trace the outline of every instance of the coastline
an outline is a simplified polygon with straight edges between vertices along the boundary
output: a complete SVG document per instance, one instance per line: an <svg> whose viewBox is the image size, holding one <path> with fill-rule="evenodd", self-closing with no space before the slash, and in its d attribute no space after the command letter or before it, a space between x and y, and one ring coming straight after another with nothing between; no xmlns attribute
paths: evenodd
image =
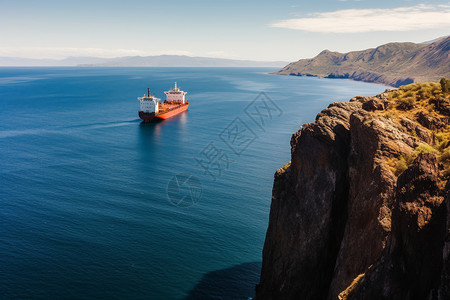
<svg viewBox="0 0 450 300"><path fill-rule="evenodd" d="M333 80L335 79L351 81L356 82L362 82L372 84L380 85L389 87L393 89L397 89L398 87L388 84L380 82L373 81L355 80L357 79L347 78L333 78L317 75L299 75L283 74L272 72L263 73L263 74L270 75L290 76L295 77L311 77L323 79L329 79Z"/></svg>

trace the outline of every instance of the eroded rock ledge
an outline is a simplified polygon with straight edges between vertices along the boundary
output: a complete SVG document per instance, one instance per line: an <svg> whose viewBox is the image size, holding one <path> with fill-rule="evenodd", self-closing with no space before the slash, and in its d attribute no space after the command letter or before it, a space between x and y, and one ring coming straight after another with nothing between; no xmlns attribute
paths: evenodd
<svg viewBox="0 0 450 300"><path fill-rule="evenodd" d="M450 245L449 230L449 184L445 185L447 179L445 154L448 149L449 114L447 109L450 100L437 91L428 96L405 102L400 96L396 98L392 90L373 97L353 97L350 102L334 103L317 115L315 123L306 124L291 138L291 163L276 171L268 228L263 253L263 262L260 283L255 290L257 300L276 299L450 299L449 260ZM425 110L430 103L432 109L439 107L445 109ZM419 111L427 116L424 123ZM412 95L419 97L419 88Z"/></svg>

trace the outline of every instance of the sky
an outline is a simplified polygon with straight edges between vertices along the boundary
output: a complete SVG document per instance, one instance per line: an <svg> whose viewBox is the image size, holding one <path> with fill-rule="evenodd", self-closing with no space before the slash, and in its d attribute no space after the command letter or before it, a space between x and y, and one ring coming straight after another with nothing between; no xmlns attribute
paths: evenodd
<svg viewBox="0 0 450 300"><path fill-rule="evenodd" d="M181 55L274 61L291 61L315 56L324 49L342 52L371 48L390 42L423 42L450 34L450 1L382 0L375 1L361 0L316 0L302 1L280 0L275 1L259 0L228 0L224 1L206 0L181 1L177 0L129 0L125 1L109 0L79 0L75 1L55 0L0 0L0 56L60 59L71 56L117 57L121 56L175 54Z"/></svg>

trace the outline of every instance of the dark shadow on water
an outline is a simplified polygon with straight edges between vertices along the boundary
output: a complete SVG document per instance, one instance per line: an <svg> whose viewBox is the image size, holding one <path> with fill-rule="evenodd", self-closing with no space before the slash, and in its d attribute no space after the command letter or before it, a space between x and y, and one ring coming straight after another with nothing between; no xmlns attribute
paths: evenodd
<svg viewBox="0 0 450 300"><path fill-rule="evenodd" d="M139 123L139 125L138 129L140 138L140 142L144 151L143 153L145 153L152 150L155 143L157 143L161 134L161 121L158 120L158 121L146 123L142 122Z"/></svg>
<svg viewBox="0 0 450 300"><path fill-rule="evenodd" d="M232 300L241 299L246 300L255 296L255 285L259 282L259 278L261 267L261 262L251 262L233 266L233 267L221 270L213 271L204 275L200 282L191 290L185 300L207 300L211 299L218 300Z"/></svg>
<svg viewBox="0 0 450 300"><path fill-rule="evenodd" d="M161 123L165 120L161 120L157 119L159 120L152 120L152 122L145 123L143 121L139 123L139 129L140 135L142 135L144 137L150 137L154 135L158 136L160 133L161 127L160 129Z"/></svg>

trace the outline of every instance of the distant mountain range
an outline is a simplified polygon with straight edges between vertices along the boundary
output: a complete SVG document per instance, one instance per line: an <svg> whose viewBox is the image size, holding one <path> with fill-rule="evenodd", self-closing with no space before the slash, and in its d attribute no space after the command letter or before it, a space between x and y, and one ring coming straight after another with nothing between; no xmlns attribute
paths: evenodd
<svg viewBox="0 0 450 300"><path fill-rule="evenodd" d="M82 57L69 57L61 60L47 59L36 59L12 57L0 57L0 66L88 66L93 67L97 66L106 67L274 67L278 68L289 63L285 61L263 61L241 60L236 60L219 58L203 57L195 57L180 55L161 55L157 56L132 56L112 58Z"/></svg>
<svg viewBox="0 0 450 300"><path fill-rule="evenodd" d="M346 78L355 80L385 84L397 87L401 85L414 82L435 81L443 77L450 77L450 36L449 36L432 41L418 44L405 42L406 43L389 43L376 48L345 53L333 52L325 50L312 59L303 59L289 64L279 71L272 74L304 76L315 76L329 78Z"/></svg>

